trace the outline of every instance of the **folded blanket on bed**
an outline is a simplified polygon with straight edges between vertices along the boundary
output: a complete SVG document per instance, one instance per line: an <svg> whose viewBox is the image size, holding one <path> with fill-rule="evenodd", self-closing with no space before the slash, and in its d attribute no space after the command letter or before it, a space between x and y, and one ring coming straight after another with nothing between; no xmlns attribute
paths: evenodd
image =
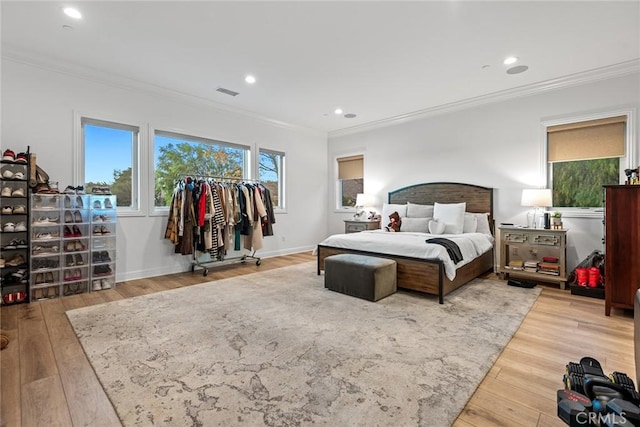
<svg viewBox="0 0 640 427"><path fill-rule="evenodd" d="M455 264L463 260L463 257L459 246L454 242L448 239L442 238L432 238L426 240L426 244L427 243L437 244L443 246L446 250L449 256L454 263Z"/></svg>

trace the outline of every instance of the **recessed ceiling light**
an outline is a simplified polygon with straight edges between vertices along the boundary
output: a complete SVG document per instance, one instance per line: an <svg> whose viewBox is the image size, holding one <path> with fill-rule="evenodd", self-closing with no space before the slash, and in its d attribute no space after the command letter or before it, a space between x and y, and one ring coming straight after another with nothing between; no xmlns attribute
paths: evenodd
<svg viewBox="0 0 640 427"><path fill-rule="evenodd" d="M245 78L245 82L249 84L254 84L256 82L256 78L252 75L247 75Z"/></svg>
<svg viewBox="0 0 640 427"><path fill-rule="evenodd" d="M69 7L67 7L63 9L63 11L66 15L75 19L81 19L82 17L82 15L77 9Z"/></svg>
<svg viewBox="0 0 640 427"><path fill-rule="evenodd" d="M338 108L334 110L334 113L337 115L339 115L343 113L343 110L339 108Z"/></svg>
<svg viewBox="0 0 640 427"><path fill-rule="evenodd" d="M511 56L504 59L503 63L506 65L510 65L515 63L516 61L517 63L518 58L513 56Z"/></svg>

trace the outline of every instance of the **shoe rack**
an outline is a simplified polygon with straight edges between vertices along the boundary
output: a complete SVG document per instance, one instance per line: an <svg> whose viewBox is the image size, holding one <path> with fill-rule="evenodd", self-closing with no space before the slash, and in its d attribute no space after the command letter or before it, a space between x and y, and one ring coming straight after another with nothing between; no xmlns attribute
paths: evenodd
<svg viewBox="0 0 640 427"><path fill-rule="evenodd" d="M0 201L1 208L0 237L0 282L1 296L0 303L5 305L25 302L29 302L29 280L28 276L29 260L29 223L28 219L29 205L28 190L29 170L29 153L21 153L17 156L10 150L6 150L0 162L0 184L1 188Z"/></svg>
<svg viewBox="0 0 640 427"><path fill-rule="evenodd" d="M30 245L31 263L31 300L33 301L98 291L115 287L116 227L116 195L57 194L31 194L31 233Z"/></svg>
<svg viewBox="0 0 640 427"><path fill-rule="evenodd" d="M90 271L91 279L91 290L96 291L114 288L116 284L115 278L116 260L116 222L117 218L116 213L117 200L115 195L91 195L89 199L90 213L91 223L90 227L91 233L90 249L91 263Z"/></svg>

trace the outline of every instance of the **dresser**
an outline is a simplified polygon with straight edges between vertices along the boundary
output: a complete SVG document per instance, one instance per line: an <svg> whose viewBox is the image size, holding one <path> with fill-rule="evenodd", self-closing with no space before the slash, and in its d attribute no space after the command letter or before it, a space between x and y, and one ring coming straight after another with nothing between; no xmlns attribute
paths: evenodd
<svg viewBox="0 0 640 427"><path fill-rule="evenodd" d="M605 206L605 314L609 316L612 308L633 309L636 290L640 287L640 185L616 185L604 187Z"/></svg>
<svg viewBox="0 0 640 427"><path fill-rule="evenodd" d="M378 220L373 221L365 220L344 220L345 224L345 233L354 233L363 231L368 230L374 230L380 228L380 221Z"/></svg>
<svg viewBox="0 0 640 427"><path fill-rule="evenodd" d="M500 235L500 263L498 271L503 278L513 277L528 280L556 283L560 285L560 289L564 289L567 280L566 267L566 239L567 229L534 229L503 226L499 227Z"/></svg>

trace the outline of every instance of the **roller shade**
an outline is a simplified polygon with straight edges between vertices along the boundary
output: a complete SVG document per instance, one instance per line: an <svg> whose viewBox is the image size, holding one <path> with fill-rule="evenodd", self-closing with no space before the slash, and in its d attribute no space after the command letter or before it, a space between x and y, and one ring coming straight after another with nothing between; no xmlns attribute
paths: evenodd
<svg viewBox="0 0 640 427"><path fill-rule="evenodd" d="M595 159L600 158L623 157L625 153L625 140L626 116L621 116L602 119L547 127L548 145L548 162L556 162Z"/></svg>
<svg viewBox="0 0 640 427"><path fill-rule="evenodd" d="M353 156L341 158L337 158L338 164L338 177L340 180L357 179L363 179L363 158L362 154L357 156Z"/></svg>

